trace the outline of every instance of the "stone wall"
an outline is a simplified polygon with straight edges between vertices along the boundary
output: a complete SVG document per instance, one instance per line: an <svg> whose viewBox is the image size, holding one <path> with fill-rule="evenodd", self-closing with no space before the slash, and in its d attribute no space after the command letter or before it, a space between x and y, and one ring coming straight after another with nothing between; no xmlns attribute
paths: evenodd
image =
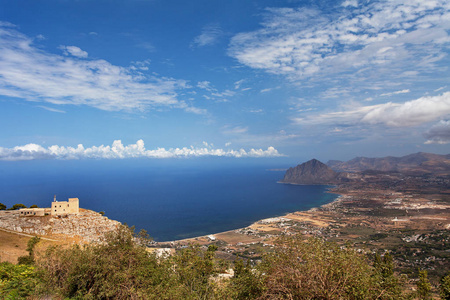
<svg viewBox="0 0 450 300"><path fill-rule="evenodd" d="M20 217L19 211L0 211L0 228L21 233L44 236L52 236L63 235L81 239L87 242L95 241L99 241L102 236L106 233L116 229L120 222L109 219L95 212L88 210L80 210L79 214L69 215L58 217L47 216L41 217Z"/></svg>

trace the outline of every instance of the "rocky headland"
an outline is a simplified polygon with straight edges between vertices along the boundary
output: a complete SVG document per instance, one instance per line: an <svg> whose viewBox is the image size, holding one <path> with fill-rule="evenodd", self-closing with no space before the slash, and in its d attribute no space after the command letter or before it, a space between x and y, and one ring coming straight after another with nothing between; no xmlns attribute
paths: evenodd
<svg viewBox="0 0 450 300"><path fill-rule="evenodd" d="M302 184L308 185L315 184L335 184L338 180L338 174L326 165L323 163L315 159L309 161L294 167L289 168L286 172L283 179L280 181L281 183Z"/></svg>

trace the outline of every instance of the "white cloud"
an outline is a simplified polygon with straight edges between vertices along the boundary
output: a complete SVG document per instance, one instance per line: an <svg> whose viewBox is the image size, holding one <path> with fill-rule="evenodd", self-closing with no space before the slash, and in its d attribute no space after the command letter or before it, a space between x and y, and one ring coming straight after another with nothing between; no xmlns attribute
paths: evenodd
<svg viewBox="0 0 450 300"><path fill-rule="evenodd" d="M74 46L63 46L63 45L59 47L63 51L65 55L71 55L80 58L86 58L88 57L88 53L87 52L82 50L78 47Z"/></svg>
<svg viewBox="0 0 450 300"><path fill-rule="evenodd" d="M211 24L209 25L204 27L201 34L199 36L195 37L191 45L191 48L195 46L200 47L207 46L215 44L218 40L218 38L222 35L222 31L219 25L215 24Z"/></svg>
<svg viewBox="0 0 450 300"><path fill-rule="evenodd" d="M344 8L335 7L336 13L328 13L317 10L301 8L267 8L267 15L261 29L251 32L239 33L232 38L229 49L229 54L243 64L256 69L263 69L270 73L286 75L289 79L294 81L312 78L322 78L338 74L359 78L367 78L405 75L413 65L416 72L429 74L438 67L437 63L445 57L450 40L448 31L450 27L450 3L446 0L423 1L419 0L403 0L394 1L384 0L372 1L365 6L357 7L357 1L343 1Z"/></svg>
<svg viewBox="0 0 450 300"><path fill-rule="evenodd" d="M234 157L238 158L245 157L276 157L283 156L273 147L269 147L265 150L261 149L254 149L246 150L242 149L236 150L226 150L218 148L213 148L213 145L204 142L205 147L201 148L189 147L164 149L166 148L158 148L151 150L146 149L143 140L139 140L134 144L124 146L120 140L115 140L111 146L94 146L86 149L81 143L76 148L55 145L45 148L36 144L29 144L12 148L6 148L0 147L0 160L13 161L43 159L59 159L63 160L80 159L114 159L137 158L166 158L212 156L225 157Z"/></svg>
<svg viewBox="0 0 450 300"><path fill-rule="evenodd" d="M295 118L293 121L299 124L327 124L331 125L336 124L350 125L365 124L382 124L393 127L414 126L437 120L450 114L450 91L441 95L424 97L402 103L394 103L390 102L383 104L368 106L362 106L355 109L316 115L311 115L305 118Z"/></svg>
<svg viewBox="0 0 450 300"><path fill-rule="evenodd" d="M53 112L62 113L66 113L66 111L61 110L45 106L40 106L42 105L36 107L42 108L49 111Z"/></svg>
<svg viewBox="0 0 450 300"><path fill-rule="evenodd" d="M408 93L411 91L408 89L403 89L405 90L394 91L396 92L384 93L380 95L382 96L389 96Z"/></svg>
<svg viewBox="0 0 450 300"><path fill-rule="evenodd" d="M210 94L213 96L221 98L226 97L230 97L235 95L235 92L230 90L225 90L221 92L217 92Z"/></svg>
<svg viewBox="0 0 450 300"><path fill-rule="evenodd" d="M242 79L242 80L237 81L234 83L235 87L235 89L240 89L240 88L242 84L245 80L246 79Z"/></svg>
<svg viewBox="0 0 450 300"><path fill-rule="evenodd" d="M210 91L216 91L216 89L212 87L210 82L208 81L202 81L197 83L197 87Z"/></svg>
<svg viewBox="0 0 450 300"><path fill-rule="evenodd" d="M222 131L225 134L229 135L233 135L247 133L248 131L248 127L242 127L238 126L231 128L230 128L227 126L225 126Z"/></svg>
<svg viewBox="0 0 450 300"><path fill-rule="evenodd" d="M424 143L426 144L449 144L450 142L450 119L449 121L441 120L440 122L436 124L428 131L424 134L424 137L428 140Z"/></svg>
<svg viewBox="0 0 450 300"><path fill-rule="evenodd" d="M218 102L225 102L229 101L225 98L231 97L235 95L235 92L230 90L225 90L221 92L214 88L209 81L201 81L197 83L197 87L207 91L211 94L207 95L202 95L205 99L212 100L214 100Z"/></svg>
<svg viewBox="0 0 450 300"><path fill-rule="evenodd" d="M357 7L358 5L358 1L356 0L346 0L341 4L343 7L354 6L352 7Z"/></svg>
<svg viewBox="0 0 450 300"><path fill-rule="evenodd" d="M115 65L100 59L85 59L87 53L75 46L66 46L64 50L77 58L61 56L49 53L34 45L32 39L20 33L13 27L3 22L0 27L0 95L15 97L31 101L70 105L85 105L108 111L143 111L157 107L180 108L190 112L198 110L177 99L177 90L187 88L187 81L155 76L144 76L141 72Z"/></svg>

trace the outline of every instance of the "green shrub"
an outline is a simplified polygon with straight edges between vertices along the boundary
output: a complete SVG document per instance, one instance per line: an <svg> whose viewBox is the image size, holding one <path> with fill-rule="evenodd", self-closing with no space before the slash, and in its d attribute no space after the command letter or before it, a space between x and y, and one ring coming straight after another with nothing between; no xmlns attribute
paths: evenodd
<svg viewBox="0 0 450 300"><path fill-rule="evenodd" d="M38 280L37 275L33 266L25 265L15 265L11 263L7 262L2 262L0 265L0 299L24 299L29 296L33 293L36 287Z"/></svg>
<svg viewBox="0 0 450 300"><path fill-rule="evenodd" d="M441 299L446 300L450 300L450 273L448 273L448 274L442 277L440 281L440 295Z"/></svg>

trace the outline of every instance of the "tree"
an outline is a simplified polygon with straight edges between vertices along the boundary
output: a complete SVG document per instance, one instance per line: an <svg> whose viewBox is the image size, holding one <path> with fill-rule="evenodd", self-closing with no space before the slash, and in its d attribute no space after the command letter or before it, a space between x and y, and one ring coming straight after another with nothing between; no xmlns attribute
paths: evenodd
<svg viewBox="0 0 450 300"><path fill-rule="evenodd" d="M417 292L419 299L421 299L426 300L431 299L431 285L427 277L427 271L425 270L420 270L419 268L419 279L417 283Z"/></svg>
<svg viewBox="0 0 450 300"><path fill-rule="evenodd" d="M36 245L40 240L40 238L36 236L31 238L30 239L27 243L27 246L26 251L28 251L28 256L20 256L18 259L18 263L21 264L26 264L30 265L34 264L35 260L35 258L34 249Z"/></svg>
<svg viewBox="0 0 450 300"><path fill-rule="evenodd" d="M30 208L37 208L39 207L35 204L33 205L31 205Z"/></svg>
<svg viewBox="0 0 450 300"><path fill-rule="evenodd" d="M449 272L441 278L440 283L440 295L441 299L446 300L450 300L450 272Z"/></svg>
<svg viewBox="0 0 450 300"><path fill-rule="evenodd" d="M382 258L378 253L375 254L374 261L373 265L375 269L375 275L377 282L378 287L383 291L383 298L388 299L396 299L401 296L402 291L400 286L398 278L394 274L394 266L393 257L387 251Z"/></svg>
<svg viewBox="0 0 450 300"><path fill-rule="evenodd" d="M26 208L28 207L23 204L15 204L10 208L8 209L11 210L17 210L22 208Z"/></svg>
<svg viewBox="0 0 450 300"><path fill-rule="evenodd" d="M249 259L245 265L241 258L237 258L234 263L234 275L231 280L230 285L232 292L231 294L233 299L254 299L260 297L262 294L264 289L263 280L261 273L251 267Z"/></svg>
<svg viewBox="0 0 450 300"><path fill-rule="evenodd" d="M7 206L2 203L0 203L0 210L6 210Z"/></svg>

